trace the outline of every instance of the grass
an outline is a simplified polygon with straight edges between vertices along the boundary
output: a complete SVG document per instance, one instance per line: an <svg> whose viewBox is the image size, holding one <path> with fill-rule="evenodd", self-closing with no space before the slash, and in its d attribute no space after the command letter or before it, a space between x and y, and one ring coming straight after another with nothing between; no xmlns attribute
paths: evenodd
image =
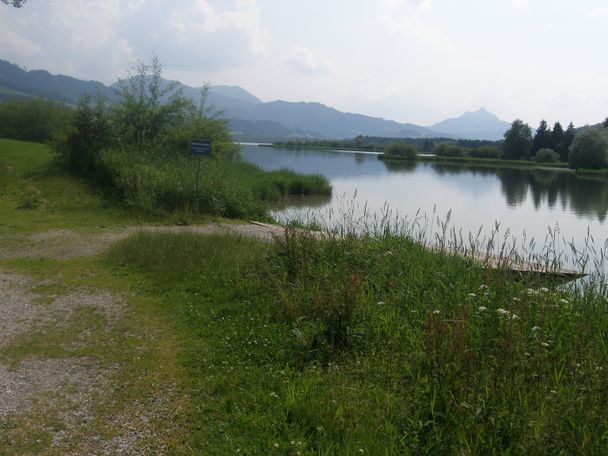
<svg viewBox="0 0 608 456"><path fill-rule="evenodd" d="M585 293L545 288L543 280L484 270L474 263L427 250L403 236L318 239L293 231L272 246L238 238L142 234L116 245L107 258L110 263L143 274L142 291L160 296L170 317L185 339L182 362L192 383L191 447L202 454L298 454L454 454L601 454L608 441L608 416L604 392L606 387L608 310L606 300L589 289Z"/></svg>
<svg viewBox="0 0 608 456"><path fill-rule="evenodd" d="M53 156L46 145L19 141L0 139L0 235L6 236L18 233L36 231L60 227L86 229L93 229L103 226L133 224L133 220L150 221L149 217L128 213L124 210L113 206L99 194L92 192L87 184L66 174L53 165Z"/></svg>
<svg viewBox="0 0 608 456"><path fill-rule="evenodd" d="M231 218L258 219L270 220L266 204L270 201L275 201L289 195L331 194L331 187L326 178L319 175L305 176L286 170L267 172L245 162L213 159L203 159L200 168L200 189L195 189L197 162L191 157L179 155L171 157L150 153L129 154L116 150L102 151L99 165L102 187L111 189L118 200L149 214L162 215L177 211L197 214L202 213Z"/></svg>
<svg viewBox="0 0 608 456"><path fill-rule="evenodd" d="M113 325L104 325L104 316L86 308L42 326L1 348L3 361L15 366L26 360L87 356L112 370L111 383L118 386L106 397L96 397L92 419L62 450L81 455L81 444L90 434L109 439L120 431L110 416L136 415L135 405L158 396L160 386L173 385L168 394L174 413L152 424L158 434L149 445L166 445L170 454L512 454L602 454L608 444L608 415L606 404L608 357L608 307L599 282L570 290L551 286L541 279L485 270L470 261L426 249L407 235L380 228L374 237L347 230L320 240L295 229L273 244L226 236L140 234L116 244L104 257L61 260L20 258L0 261L0 270L23 274L45 283L32 289L44 306L74 290L89 292L107 290L129 296L125 314ZM83 183L49 167L51 156L43 146L1 140L0 169L0 235L4 239L26 232L55 228L90 230L145 220L113 206ZM59 410L39 410L0 421L0 454L8 447L13 454L53 454L52 432L63 425L56 419L69 404L59 404ZM30 188L39 203L18 210Z"/></svg>
<svg viewBox="0 0 608 456"><path fill-rule="evenodd" d="M568 169L568 164L563 162L547 163L541 163L530 160L511 160L494 158L462 157L452 157L428 155L420 155L416 158L422 161L430 161L440 163L469 163L489 166L494 167L501 167L505 166L514 167L524 167L528 168L532 167L536 168L540 167L544 168L548 167L562 169ZM379 160L396 161L403 161L409 159L393 156L386 156L383 154L378 156Z"/></svg>

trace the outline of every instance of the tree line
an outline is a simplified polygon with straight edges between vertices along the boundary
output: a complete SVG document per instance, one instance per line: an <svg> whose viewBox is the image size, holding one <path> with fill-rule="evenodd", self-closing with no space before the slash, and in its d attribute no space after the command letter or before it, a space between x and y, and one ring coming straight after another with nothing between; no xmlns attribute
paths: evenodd
<svg viewBox="0 0 608 456"><path fill-rule="evenodd" d="M571 121L566 130L557 121L551 129L545 120L541 121L534 135L530 126L519 119L512 122L511 126L504 135L504 141L502 147L502 158L514 160L532 160L544 162L560 161L568 164L574 168L608 168L608 117L601 125L594 127L586 127L577 132Z"/></svg>

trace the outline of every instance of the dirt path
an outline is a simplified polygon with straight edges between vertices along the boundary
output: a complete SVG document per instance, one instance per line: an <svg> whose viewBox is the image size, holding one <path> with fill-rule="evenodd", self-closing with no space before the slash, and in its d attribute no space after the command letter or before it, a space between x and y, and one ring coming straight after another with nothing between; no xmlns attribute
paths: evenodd
<svg viewBox="0 0 608 456"><path fill-rule="evenodd" d="M168 450L159 445L158 423L163 423L165 433L171 431L178 393L166 379L158 379L151 396L129 399L128 405L117 408L105 403L120 395L121 370L133 368L129 363L117 361L105 355L117 350L118 338L134 344L134 352L150 350L158 334L125 330L124 321L128 319L128 297L101 289L64 289L43 276L36 278L0 268L0 405L0 455L19 454L166 454ZM19 236L0 240L0 259L23 258L71 259L98 255L113 243L139 231L212 234L225 233L268 239L283 232L282 228L263 225L210 224L198 226L174 227L132 227L115 230L103 230L90 234L67 230L55 230ZM107 404L106 410L98 404Z"/></svg>

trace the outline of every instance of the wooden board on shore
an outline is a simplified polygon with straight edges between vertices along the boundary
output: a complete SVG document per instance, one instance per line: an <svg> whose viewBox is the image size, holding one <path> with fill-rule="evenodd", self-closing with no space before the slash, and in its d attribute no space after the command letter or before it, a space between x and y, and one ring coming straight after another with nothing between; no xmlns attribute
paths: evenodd
<svg viewBox="0 0 608 456"><path fill-rule="evenodd" d="M587 275L581 272L561 267L532 262L519 259L503 258L493 254L479 252L461 251L456 249L435 247L431 247L432 250L438 251L442 251L448 254L470 259L481 264L484 268L491 269L504 269L515 273L537 275L554 277L569 281L581 278ZM279 225L264 223L263 222L251 221L252 224L265 228L271 235L282 236L285 234L286 227ZM321 237L323 232L299 228L294 230L305 232L312 234L316 237Z"/></svg>

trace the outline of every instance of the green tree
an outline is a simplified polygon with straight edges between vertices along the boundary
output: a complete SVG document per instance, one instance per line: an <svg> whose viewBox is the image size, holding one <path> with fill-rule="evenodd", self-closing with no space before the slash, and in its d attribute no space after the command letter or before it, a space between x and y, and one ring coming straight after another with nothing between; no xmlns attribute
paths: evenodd
<svg viewBox="0 0 608 456"><path fill-rule="evenodd" d="M395 157L413 160L417 159L419 153L418 149L415 145L402 143L403 142L394 142L387 147L385 151L386 156L391 157Z"/></svg>
<svg viewBox="0 0 608 456"><path fill-rule="evenodd" d="M531 156L535 156L537 152L541 149L546 148L552 148L552 132L547 123L543 118L540 123L538 128L534 136L531 152Z"/></svg>
<svg viewBox="0 0 608 456"><path fill-rule="evenodd" d="M568 151L576 135L576 130L572 122L569 123L568 127L564 133L564 145ZM566 160L568 159L564 160L562 161L568 161Z"/></svg>
<svg viewBox="0 0 608 456"><path fill-rule="evenodd" d="M513 121L509 130L504 134L503 153L503 158L508 159L525 159L529 158L532 145L532 136L530 126L521 120L518 119Z"/></svg>
<svg viewBox="0 0 608 456"><path fill-rule="evenodd" d="M0 136L15 139L39 142L45 142L67 132L74 112L73 108L58 102L37 98L32 98L24 100L10 100L0 104Z"/></svg>
<svg viewBox="0 0 608 456"><path fill-rule="evenodd" d="M592 128L587 128L576 135L570 148L569 159L570 165L575 168L583 168L596 169L608 167L608 133L602 129Z"/></svg>
<svg viewBox="0 0 608 456"><path fill-rule="evenodd" d="M564 143L564 131L560 123L561 122L555 122L551 135L551 148L558 154L560 161L567 161L568 150Z"/></svg>
<svg viewBox="0 0 608 456"><path fill-rule="evenodd" d="M551 163L555 162L559 160L558 154L551 149L547 148L543 148L538 151L534 157L534 161L541 163Z"/></svg>

